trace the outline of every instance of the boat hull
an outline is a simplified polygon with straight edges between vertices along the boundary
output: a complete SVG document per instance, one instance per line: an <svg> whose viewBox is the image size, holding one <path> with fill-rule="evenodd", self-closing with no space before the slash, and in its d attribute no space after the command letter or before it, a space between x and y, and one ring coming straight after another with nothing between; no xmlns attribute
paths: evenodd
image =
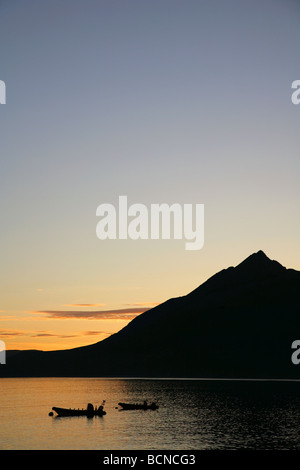
<svg viewBox="0 0 300 470"><path fill-rule="evenodd" d="M117 404L124 410L146 410L151 409L149 410L154 410L158 409L158 405L154 404L149 405L141 404L133 404L123 403L121 402Z"/></svg>
<svg viewBox="0 0 300 470"><path fill-rule="evenodd" d="M103 410L89 410L85 409L81 410L77 409L69 409L56 407L52 407L52 410L56 412L58 416L65 416L63 417L72 416L85 416L89 417L98 416L103 416L107 413Z"/></svg>

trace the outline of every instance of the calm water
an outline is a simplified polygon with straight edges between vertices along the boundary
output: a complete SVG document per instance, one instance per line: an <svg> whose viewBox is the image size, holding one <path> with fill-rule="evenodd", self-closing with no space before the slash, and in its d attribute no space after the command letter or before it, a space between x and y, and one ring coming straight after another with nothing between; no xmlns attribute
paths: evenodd
<svg viewBox="0 0 300 470"><path fill-rule="evenodd" d="M241 449L300 449L300 382L275 382L179 380L155 380L63 378L45 378L39 379L30 378L26 379L0 379L1 402L0 407L0 449L45 449L162 450ZM100 404L104 398L106 402L106 416L89 419L85 417L71 417L67 418L49 417L52 406L83 408L89 402ZM155 411L121 411L116 408L119 401L139 401L144 399L157 400L161 408Z"/></svg>

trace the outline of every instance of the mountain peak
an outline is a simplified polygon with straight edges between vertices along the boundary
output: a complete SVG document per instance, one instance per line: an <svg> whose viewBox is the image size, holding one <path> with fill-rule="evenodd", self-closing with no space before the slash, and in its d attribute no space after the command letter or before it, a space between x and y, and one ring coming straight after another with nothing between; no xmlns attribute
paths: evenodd
<svg viewBox="0 0 300 470"><path fill-rule="evenodd" d="M232 266L224 269L218 272L190 293L192 296L198 294L204 290L212 291L211 290L230 288L233 284L236 286L241 283L250 282L261 282L261 280L274 278L285 274L287 270L279 262L272 260L261 250L252 254L245 259L239 264L234 267Z"/></svg>
<svg viewBox="0 0 300 470"><path fill-rule="evenodd" d="M254 253L251 255L249 256L253 256L263 258L267 258L269 259L265 253L261 250L257 251L259 252Z"/></svg>
<svg viewBox="0 0 300 470"><path fill-rule="evenodd" d="M280 271L287 269L282 266L278 261L272 260L261 250L257 252L252 254L243 261L235 267L240 271L250 271L248 272L254 271L261 274L273 272L272 273L276 274Z"/></svg>
<svg viewBox="0 0 300 470"><path fill-rule="evenodd" d="M250 262L248 261L255 262L262 262L271 261L265 253L261 250L259 250L259 251L248 256L243 262ZM240 264L242 264L241 262Z"/></svg>

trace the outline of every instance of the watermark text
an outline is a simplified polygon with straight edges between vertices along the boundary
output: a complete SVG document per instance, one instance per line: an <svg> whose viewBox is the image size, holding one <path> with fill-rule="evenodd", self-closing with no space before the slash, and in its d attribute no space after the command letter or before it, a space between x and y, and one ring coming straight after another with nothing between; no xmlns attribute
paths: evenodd
<svg viewBox="0 0 300 470"><path fill-rule="evenodd" d="M6 104L6 85L4 81L2 80L0 80L0 104Z"/></svg>
<svg viewBox="0 0 300 470"><path fill-rule="evenodd" d="M294 365L298 365L300 362L300 340L296 340L292 342L291 348L296 350L292 353L291 360Z"/></svg>
<svg viewBox="0 0 300 470"><path fill-rule="evenodd" d="M1 341L0 339L0 364L6 364L6 349L4 341Z"/></svg>
<svg viewBox="0 0 300 470"><path fill-rule="evenodd" d="M291 100L294 105L298 105L300 102L300 80L296 80L292 82L291 88L294 89L296 90L292 93Z"/></svg>
<svg viewBox="0 0 300 470"><path fill-rule="evenodd" d="M153 240L161 239L168 240L172 238L178 240L185 239L185 250L200 250L204 244L204 204L186 204L175 203L171 205L165 203L159 204L151 204L149 209L145 204L135 203L128 207L127 196L119 196L119 205L117 209L113 204L105 203L98 205L95 215L101 218L97 224L96 229L96 235L100 240L113 239L129 239L136 240L141 239L145 240L149 238Z"/></svg>

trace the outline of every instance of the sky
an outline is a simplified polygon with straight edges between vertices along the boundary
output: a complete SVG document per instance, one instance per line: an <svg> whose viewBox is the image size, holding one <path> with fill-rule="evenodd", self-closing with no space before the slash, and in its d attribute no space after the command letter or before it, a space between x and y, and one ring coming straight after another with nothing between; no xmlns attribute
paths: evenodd
<svg viewBox="0 0 300 470"><path fill-rule="evenodd" d="M0 0L0 79L6 84L6 104L0 104L0 338L8 349L67 349L100 341L124 327L135 316L170 298L185 295L221 269L238 264L252 253L261 250L287 267L300 270L299 156L300 142L300 106L292 103L292 82L299 79L300 5L297 0L29 0ZM121 195L127 195L128 204L204 204L204 246L199 250L185 250L185 240L99 239L96 235L97 207L104 202L116 206Z"/></svg>

